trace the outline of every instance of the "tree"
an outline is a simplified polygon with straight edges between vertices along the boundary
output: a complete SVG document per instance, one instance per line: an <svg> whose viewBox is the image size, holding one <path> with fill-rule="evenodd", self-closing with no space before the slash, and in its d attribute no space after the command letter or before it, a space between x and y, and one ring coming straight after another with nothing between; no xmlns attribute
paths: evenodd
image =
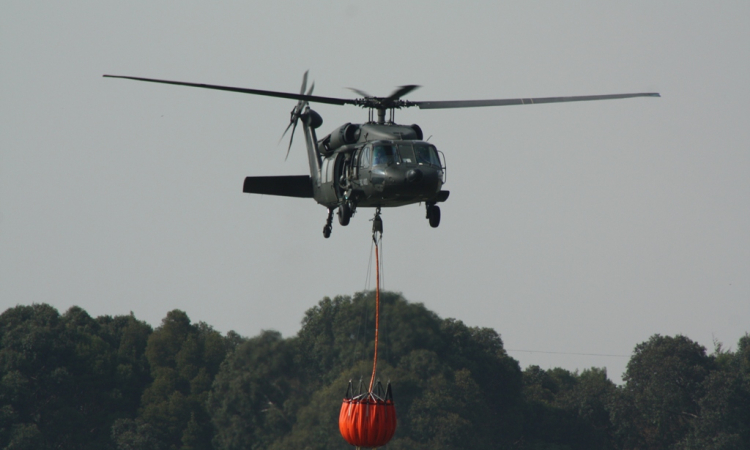
<svg viewBox="0 0 750 450"><path fill-rule="evenodd" d="M750 447L750 388L750 384L745 383L743 369L747 355L746 348L750 341L747 336L740 339L736 353L723 349L720 343L716 344L716 348L713 356L717 363L715 367L702 383L702 395L698 401L700 411L691 431L680 444L684 449L720 449L725 450L744 449Z"/></svg>
<svg viewBox="0 0 750 450"><path fill-rule="evenodd" d="M192 323L184 311L170 311L156 330L130 316L91 318L82 308L72 307L62 315L48 305L16 306L0 314L0 449L36 449L189 450L201 448L271 450L347 450L351 447L339 436L337 424L342 398L349 382L368 384L372 366L374 316L372 291L348 297L325 298L306 313L299 334L285 339L278 332L266 331L249 340L230 331L225 338L205 323ZM493 329L466 326L460 320L442 319L421 304L410 303L397 293L382 293L378 380L392 383L399 426L389 446L392 450L464 450L480 448L551 449L697 449L730 450L750 448L750 334L741 338L734 353L717 343L713 354L684 336L666 337L656 335L635 348L621 387L616 388L603 369L591 368L580 373L532 366L521 372L517 362L506 354L501 336Z"/></svg>
<svg viewBox="0 0 750 450"><path fill-rule="evenodd" d="M126 394L140 393L149 380L144 370L143 345L138 345L138 338L126 344L128 334L139 336L150 334L150 327L132 317L103 318L93 319L82 308L72 307L62 316L50 305L36 305L9 308L0 317L0 405L0 445L20 448L24 446L87 449L111 447L110 428L116 418L135 414L138 402Z"/></svg>
<svg viewBox="0 0 750 450"><path fill-rule="evenodd" d="M654 335L646 342L637 345L623 378L626 384L619 391L611 410L611 418L617 427L617 436L624 448L655 449L667 448L683 440L691 431L700 413L700 399L703 394L703 384L714 366L713 358L707 356L705 348L683 336L669 337Z"/></svg>
<svg viewBox="0 0 750 450"><path fill-rule="evenodd" d="M161 450L165 448L160 435L152 426L140 420L126 419L120 419L115 421L112 427L112 440L115 444L117 450Z"/></svg>
<svg viewBox="0 0 750 450"><path fill-rule="evenodd" d="M283 339L278 333L268 332L241 345L228 357L214 383L208 406L217 432L214 444L219 449L245 448L283 450L306 448L313 450L348 449L349 445L339 436L337 424L341 402L349 380L369 383L373 347L374 299L371 292L348 297L325 298L306 313L301 330L295 338ZM500 336L494 330L468 327L459 321L443 320L420 304L409 303L396 293L381 293L381 336L377 377L384 383L392 379L399 424L395 436L389 445L393 449L447 448L458 449L508 445L520 436L521 412L521 373L517 362L505 354Z"/></svg>
<svg viewBox="0 0 750 450"><path fill-rule="evenodd" d="M208 399L208 408L216 430L214 446L219 449L267 448L276 440L281 438L290 432L300 402L306 400L307 392L303 387L295 361L297 354L296 340L284 340L278 332L266 331L242 344L228 356L214 382L212 391Z"/></svg>
<svg viewBox="0 0 750 450"><path fill-rule="evenodd" d="M206 448L210 445L213 433L210 418L206 409L206 403L213 380L227 352L228 344L222 336L205 323L192 324L186 313L179 310L172 310L164 318L161 325L149 337L145 352L154 382L145 389L141 398L141 408L139 418L157 430L167 448Z"/></svg>

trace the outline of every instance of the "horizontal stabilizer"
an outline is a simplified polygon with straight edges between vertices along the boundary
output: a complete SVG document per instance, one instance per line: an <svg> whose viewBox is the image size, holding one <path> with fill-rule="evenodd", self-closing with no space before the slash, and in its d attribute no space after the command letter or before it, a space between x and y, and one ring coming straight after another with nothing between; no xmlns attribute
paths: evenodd
<svg viewBox="0 0 750 450"><path fill-rule="evenodd" d="M244 182L243 191L245 193L272 195L294 197L313 198L313 189L311 177L307 175L301 175L299 176L272 176L246 177Z"/></svg>

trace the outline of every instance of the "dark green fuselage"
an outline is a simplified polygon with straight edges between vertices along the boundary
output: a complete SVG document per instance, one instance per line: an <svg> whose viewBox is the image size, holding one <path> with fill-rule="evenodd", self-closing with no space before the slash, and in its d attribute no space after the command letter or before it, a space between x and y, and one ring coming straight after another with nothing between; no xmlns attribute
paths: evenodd
<svg viewBox="0 0 750 450"><path fill-rule="evenodd" d="M314 156L320 163L319 177L311 164L314 197L318 203L332 209L344 202L350 202L357 206L370 207L393 207L422 202L436 203L447 198L447 192L441 193L441 188L445 180L445 168L438 151L432 144L421 140L421 131L418 127L389 124L366 123L361 125L346 124L317 143ZM336 132L349 135L337 140Z"/></svg>

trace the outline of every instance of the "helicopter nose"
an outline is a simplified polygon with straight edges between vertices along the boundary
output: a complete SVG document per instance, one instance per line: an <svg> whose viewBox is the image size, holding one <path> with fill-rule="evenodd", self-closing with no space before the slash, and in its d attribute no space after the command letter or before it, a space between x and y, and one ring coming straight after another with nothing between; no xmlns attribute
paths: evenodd
<svg viewBox="0 0 750 450"><path fill-rule="evenodd" d="M406 180L411 183L416 183L422 180L423 176L423 173L418 169L410 169L406 174Z"/></svg>

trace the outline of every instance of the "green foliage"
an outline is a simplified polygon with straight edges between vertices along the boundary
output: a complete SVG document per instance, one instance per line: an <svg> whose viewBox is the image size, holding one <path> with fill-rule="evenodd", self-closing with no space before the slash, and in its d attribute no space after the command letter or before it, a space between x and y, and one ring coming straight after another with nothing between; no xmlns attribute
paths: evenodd
<svg viewBox="0 0 750 450"><path fill-rule="evenodd" d="M216 428L214 442L216 448L267 448L273 441L282 437L291 430L293 418L299 406L299 401L308 393L303 390L295 360L297 353L296 340L284 340L278 332L265 331L259 336L240 345L233 353L228 356L214 382L213 390L208 400L208 408Z"/></svg>
<svg viewBox="0 0 750 450"><path fill-rule="evenodd" d="M10 448L45 448L78 449L111 447L110 426L117 417L135 414L138 404L136 395L142 392L149 380L144 354L146 337L152 331L147 324L135 320L132 316L92 318L80 308L74 307L61 316L53 307L42 304L8 309L0 317L0 406L0 446Z"/></svg>
<svg viewBox="0 0 750 450"><path fill-rule="evenodd" d="M604 449L611 448L611 436L612 432L607 407L609 400L615 389L615 385L608 379L605 369L592 368L585 370L580 374L557 368L546 371L536 366L531 366L523 372L525 403L526 407L524 439L528 448L551 445L561 448L590 449Z"/></svg>
<svg viewBox="0 0 750 450"><path fill-rule="evenodd" d="M374 298L371 292L348 297L326 298L306 313L301 330L295 338L284 340L277 334L267 332L243 344L227 359L215 381L209 405L216 429L215 446L220 449L345 449L349 447L338 434L338 414L349 379L369 381L373 348ZM380 380L392 379L399 424L390 448L469 448L509 445L521 435L521 373L517 363L505 353L500 337L494 330L467 327L459 321L443 320L420 304L407 303L399 294L385 293L381 295L381 342L378 372Z"/></svg>
<svg viewBox="0 0 750 450"><path fill-rule="evenodd" d="M173 309L163 320L161 325L149 336L145 352L154 382L143 393L141 400L140 418L159 432L160 438L166 448L175 449L186 448L209 448L214 431L206 408L206 403L212 383L227 353L228 343L220 334L204 323L193 324L184 312Z"/></svg>
<svg viewBox="0 0 750 450"><path fill-rule="evenodd" d="M736 357L738 369L745 382L750 382L750 334L745 334L739 341L738 345L738 349L736 353Z"/></svg>
<svg viewBox="0 0 750 450"><path fill-rule="evenodd" d="M734 355L717 347L716 355L708 356L704 347L683 336L667 337L655 335L648 341L637 346L624 378L627 384L618 390L611 406L611 419L616 428L617 440L624 449L648 448L723 449L747 448L750 441L750 390L744 382L741 369L744 343L740 340L739 351Z"/></svg>
<svg viewBox="0 0 750 450"><path fill-rule="evenodd" d="M689 430L688 417L696 417L697 407L696 389L708 373L708 366L711 362L704 349L683 336L669 337L653 335L648 342L637 345L623 378L626 382L626 386L619 390L612 409L612 421L618 424L617 434L624 448L667 448L670 442L677 442L684 438Z"/></svg>
<svg viewBox="0 0 750 450"><path fill-rule="evenodd" d="M369 383L373 353L374 297L372 292L323 299L306 313L298 335L284 339L278 332L266 331L248 340L231 331L224 337L203 322L194 324L182 310L170 311L156 330L131 316L93 318L76 306L61 315L49 305L16 306L0 314L0 449L156 449L351 450L337 430L341 401L349 381ZM548 370L532 366L521 372L517 362L506 354L500 335L492 329L471 327L453 319L442 319L421 304L409 303L396 293L382 293L378 380L392 382L399 422L390 450L425 450L495 448L560 450L569 449L750 449L750 334L741 338L734 352L715 342L714 354L684 336L666 337L656 335L636 346L621 387L612 384L604 369L591 368L579 373L557 368Z"/></svg>
<svg viewBox="0 0 750 450"><path fill-rule="evenodd" d="M120 419L115 421L112 427L112 440L115 444L117 450L161 450L165 447L162 442L160 434L151 425L147 424L140 420L126 419Z"/></svg>

